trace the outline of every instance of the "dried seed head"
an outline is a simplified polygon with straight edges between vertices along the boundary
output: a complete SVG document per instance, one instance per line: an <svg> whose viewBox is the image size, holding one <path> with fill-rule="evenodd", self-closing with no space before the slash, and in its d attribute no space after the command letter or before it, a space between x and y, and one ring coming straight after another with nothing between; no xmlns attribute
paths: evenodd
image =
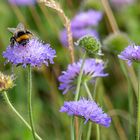
<svg viewBox="0 0 140 140"><path fill-rule="evenodd" d="M15 79L13 75L9 76L10 75L4 75L4 74L0 72L0 92L6 91L7 90L13 87L14 85L14 79Z"/></svg>

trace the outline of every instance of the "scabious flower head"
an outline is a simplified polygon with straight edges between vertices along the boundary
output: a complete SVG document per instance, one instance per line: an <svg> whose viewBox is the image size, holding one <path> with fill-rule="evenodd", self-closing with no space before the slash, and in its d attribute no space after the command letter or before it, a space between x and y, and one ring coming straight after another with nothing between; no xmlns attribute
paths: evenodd
<svg viewBox="0 0 140 140"><path fill-rule="evenodd" d="M120 59L128 61L128 65L131 65L133 61L136 62L140 62L140 46L132 45L128 46L128 47L124 49L125 50L121 52L119 56L118 54L118 56Z"/></svg>
<svg viewBox="0 0 140 140"><path fill-rule="evenodd" d="M90 10L89 10L85 12L81 12L76 15L71 21L71 27L72 35L74 39L75 40L76 40L81 37L87 35L94 36L92 37L99 38L99 36L95 28L94 30L94 27L96 27L102 18L102 13L98 11ZM63 29L60 33L60 40L64 46L67 46L68 45L67 38L66 29Z"/></svg>
<svg viewBox="0 0 140 140"><path fill-rule="evenodd" d="M23 6L30 5L34 5L36 2L36 0L8 0L9 3L13 5L19 5Z"/></svg>
<svg viewBox="0 0 140 140"><path fill-rule="evenodd" d="M52 64L54 63L53 60L56 55L56 54L55 50L52 49L49 44L45 44L40 41L36 38L33 38L29 40L29 41L25 46L17 44L14 47L8 46L5 52L3 52L3 57L7 59L7 62L9 62L15 65L23 65L21 66L26 67L26 65L31 65L33 67L38 66L36 67L40 67L43 64L45 64L47 67L49 62Z"/></svg>
<svg viewBox="0 0 140 140"><path fill-rule="evenodd" d="M74 28L83 28L91 26L97 26L99 22L102 18L102 13L98 11L90 10L89 10L85 12L81 12L79 13L72 19L71 23L71 27Z"/></svg>
<svg viewBox="0 0 140 140"><path fill-rule="evenodd" d="M72 64L69 64L67 70L62 72L62 76L61 74L58 79L59 79L60 84L59 89L62 90L63 90L63 94L65 94L70 90L71 90L75 89L77 81L77 79L79 75L81 67L83 61L82 59L78 62L76 62ZM102 60L89 58L90 59L86 59L84 63L83 70L82 82L87 81L94 82L97 77L104 77L108 75L107 73L104 73L104 69L105 65L103 61Z"/></svg>
<svg viewBox="0 0 140 140"><path fill-rule="evenodd" d="M60 112L66 112L68 115L73 116L73 115L76 116L83 117L85 119L85 123L90 120L91 121L98 124L102 125L106 127L109 127L111 122L111 118L105 113L102 110L95 102L96 101L91 100L88 100L84 98L82 98L78 101L67 101L63 103L65 104L61 107Z"/></svg>
<svg viewBox="0 0 140 140"><path fill-rule="evenodd" d="M6 75L4 75L4 74L0 72L0 92L6 91L7 90L13 87L14 85L14 79L15 79L13 75L12 76Z"/></svg>

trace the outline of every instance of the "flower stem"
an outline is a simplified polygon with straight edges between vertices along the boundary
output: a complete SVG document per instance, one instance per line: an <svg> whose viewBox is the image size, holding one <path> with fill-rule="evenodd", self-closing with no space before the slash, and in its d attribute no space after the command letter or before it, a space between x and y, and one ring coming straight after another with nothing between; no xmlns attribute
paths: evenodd
<svg viewBox="0 0 140 140"><path fill-rule="evenodd" d="M109 4L108 0L101 0L101 2L103 6L105 13L108 19L110 25L113 33L119 32L119 29L117 23L115 19L112 11Z"/></svg>
<svg viewBox="0 0 140 140"><path fill-rule="evenodd" d="M100 129L98 124L96 124L96 128L97 138L95 139L100 140Z"/></svg>
<svg viewBox="0 0 140 140"><path fill-rule="evenodd" d="M128 97L129 107L128 105L130 114L129 121L129 136L130 140L134 139L133 138L133 129L131 124L133 113L133 96L131 82L126 68L125 63L121 60L119 60L121 68L127 81L128 89Z"/></svg>
<svg viewBox="0 0 140 140"><path fill-rule="evenodd" d="M81 82L83 73L83 68L85 60L86 54L86 52L83 57L83 59L80 71L78 78L77 87L76 86L75 100L76 102L78 100L80 89ZM74 117L72 117L71 122L71 140L74 140L75 138L74 133L75 129L74 128ZM78 128L79 129L78 127L75 128L77 129L76 132L76 140L78 140L78 136L79 134L77 132L79 132ZM76 121L78 121L76 117L75 116Z"/></svg>
<svg viewBox="0 0 140 140"><path fill-rule="evenodd" d="M35 134L35 130L34 126L33 121L32 106L32 102L31 98L32 94L32 78L31 67L29 64L28 69L28 104L29 116L31 128L32 129L32 133L34 140L36 140Z"/></svg>
<svg viewBox="0 0 140 140"><path fill-rule="evenodd" d="M81 121L79 131L78 140L81 140L82 136L83 129L84 123L82 119Z"/></svg>
<svg viewBox="0 0 140 140"><path fill-rule="evenodd" d="M32 131L31 127L28 123L20 114L14 107L11 103L6 92L4 92L4 97L6 102L10 108L17 116L26 126L30 131ZM38 140L42 140L42 138L40 138L40 137L36 132L35 135Z"/></svg>
<svg viewBox="0 0 140 140"><path fill-rule="evenodd" d="M90 99L93 100L92 96L88 87L86 82L84 82L84 86Z"/></svg>
<svg viewBox="0 0 140 140"><path fill-rule="evenodd" d="M87 136L86 140L90 140L91 132L92 127L92 123L90 121L89 124L88 129Z"/></svg>
<svg viewBox="0 0 140 140"><path fill-rule="evenodd" d="M77 87L76 87L75 100L76 102L78 100L80 89L81 82L83 73L83 69L86 55L86 53L85 53L82 60L83 60L81 66L80 72L78 78Z"/></svg>
<svg viewBox="0 0 140 140"><path fill-rule="evenodd" d="M74 131L74 117L71 117L71 140L75 140Z"/></svg>
<svg viewBox="0 0 140 140"><path fill-rule="evenodd" d="M84 82L84 85L87 93L90 99L93 100L92 94L91 93L88 87L86 82ZM97 140L100 140L100 131L99 126L100 125L96 124L96 128ZM89 139L86 140L89 140L90 138L90 137L89 135ZM87 130L90 131L92 130ZM94 94L95 94L95 93L94 92ZM90 127L90 129L91 129L91 128ZM89 133L89 132L88 131L88 133Z"/></svg>
<svg viewBox="0 0 140 140"><path fill-rule="evenodd" d="M140 71L138 68L138 105L137 118L137 131L136 134L137 132L136 139L137 140L139 140L140 138Z"/></svg>

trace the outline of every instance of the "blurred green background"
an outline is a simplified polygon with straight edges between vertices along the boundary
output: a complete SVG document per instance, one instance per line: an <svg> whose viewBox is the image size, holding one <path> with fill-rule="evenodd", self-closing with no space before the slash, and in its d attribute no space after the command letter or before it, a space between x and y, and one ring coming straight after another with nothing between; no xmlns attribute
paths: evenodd
<svg viewBox="0 0 140 140"><path fill-rule="evenodd" d="M23 6L11 5L5 0L0 0L0 70L7 74L11 74L11 64L4 65L5 60L2 56L2 53L8 45L11 34L7 31L7 27L16 27L19 22L24 23L29 30L30 30L42 40L50 44L55 50L56 48L57 56L55 59L55 64L48 67L42 66L40 69L36 68L33 69L33 113L36 130L44 140L70 140L70 117L63 113L60 113L59 110L65 99L66 100L72 100L74 96L70 93L66 95L62 95L62 92L58 90L59 83L57 78L70 62L69 53L68 49L62 46L59 40L59 32L64 28L60 18L55 10L46 7L42 4L37 4L33 6ZM121 32L125 32L125 35L115 36L113 40L109 40L108 37L111 33L111 31L105 14L97 29L100 36L100 40L103 44L104 52L104 59L108 62L106 70L109 74L108 77L98 80L97 93L97 100L104 110L110 114L112 118L112 122L110 128L101 127L101 140L126 140L128 139L135 140L136 102L136 97L135 90L131 87L132 100L131 117L128 102L128 84L126 79L120 66L117 54L125 47L127 43L123 37L126 35L130 41L140 44L140 1L138 0L129 5L125 5L124 7L115 8L110 2L113 12ZM11 111L6 104L1 93L0 98L0 140L32 140L32 135L28 129L24 125ZM14 71L16 75L16 86L8 92L9 97L17 110L28 120L27 93L27 70L20 67L15 67ZM75 14L81 10L92 9L99 10L104 13L104 10L100 0L58 0L58 1L64 10L65 14L71 19ZM95 126L93 123L91 138L91 140L96 139ZM80 56L77 49L75 51L77 61ZM129 132L130 125L133 129L131 135ZM87 125L85 125L83 132L87 131ZM137 65L134 65L135 71L137 73ZM128 71L131 71L131 67L128 67ZM135 79L131 74L130 78ZM84 140L85 132L83 135L83 140ZM131 118L131 121L128 119Z"/></svg>

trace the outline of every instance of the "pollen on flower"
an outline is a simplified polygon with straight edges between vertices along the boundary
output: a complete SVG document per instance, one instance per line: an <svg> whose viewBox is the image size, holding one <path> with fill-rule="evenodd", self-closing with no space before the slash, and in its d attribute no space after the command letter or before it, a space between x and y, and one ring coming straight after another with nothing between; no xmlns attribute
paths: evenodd
<svg viewBox="0 0 140 140"><path fill-rule="evenodd" d="M6 91L7 90L13 87L14 85L14 80L13 76L5 75L4 74L0 72L0 92Z"/></svg>

